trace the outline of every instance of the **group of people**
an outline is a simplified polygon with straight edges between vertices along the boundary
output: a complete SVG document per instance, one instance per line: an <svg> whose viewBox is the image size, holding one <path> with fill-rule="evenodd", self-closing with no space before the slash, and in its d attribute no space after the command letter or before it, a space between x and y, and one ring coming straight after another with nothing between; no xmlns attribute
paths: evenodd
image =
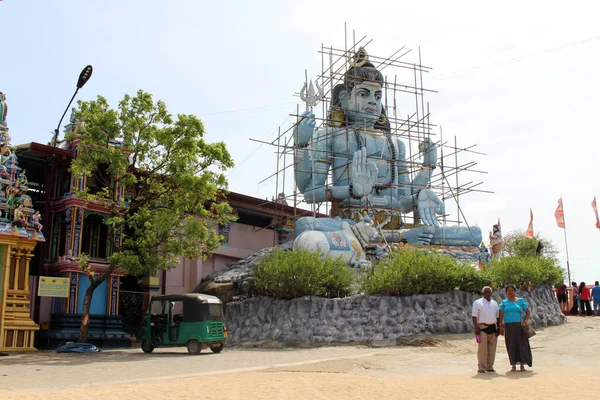
<svg viewBox="0 0 600 400"><path fill-rule="evenodd" d="M590 301L593 301L593 311L595 316L600 316L600 285L598 281L595 281L595 285L591 290L587 287L585 282L581 282L578 287L577 282L572 282L573 305L569 311L568 308L568 292L567 287L564 283L556 287L556 295L562 311L566 312L568 311L571 315L592 316L592 309Z"/></svg>
<svg viewBox="0 0 600 400"><path fill-rule="evenodd" d="M525 365L532 366L532 354L528 337L523 332L529 328L531 313L530 308L524 299L516 296L516 287L509 284L506 288L506 298L499 304L491 298L492 294L492 288L487 286L482 289L483 296L472 304L472 317L474 328L474 334L478 343L478 373L484 374L489 373L495 373L494 364L498 337L503 334L512 372L516 371L519 364L519 371L526 371Z"/></svg>

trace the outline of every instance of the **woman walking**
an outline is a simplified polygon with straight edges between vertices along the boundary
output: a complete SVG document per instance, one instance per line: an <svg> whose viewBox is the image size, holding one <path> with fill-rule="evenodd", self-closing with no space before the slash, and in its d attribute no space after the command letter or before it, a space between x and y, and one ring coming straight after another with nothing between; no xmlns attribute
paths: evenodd
<svg viewBox="0 0 600 400"><path fill-rule="evenodd" d="M582 316L591 316L592 312L591 308L590 301L591 294L589 289L586 285L585 282L581 282L579 288L579 296L581 307L580 311Z"/></svg>
<svg viewBox="0 0 600 400"><path fill-rule="evenodd" d="M505 342L511 366L511 371L516 371L516 365L520 363L520 371L526 371L525 364L532 367L532 355L529 340L523 336L523 327L527 327L530 322L530 309L524 299L516 297L516 289L514 285L507 285L506 290L507 298L503 300L499 308L500 331L505 337Z"/></svg>

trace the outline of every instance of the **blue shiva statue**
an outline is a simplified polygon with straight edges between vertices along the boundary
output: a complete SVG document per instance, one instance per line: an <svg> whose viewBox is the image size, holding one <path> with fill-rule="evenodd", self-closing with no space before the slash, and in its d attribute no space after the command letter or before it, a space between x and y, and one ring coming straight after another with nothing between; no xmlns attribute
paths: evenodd
<svg viewBox="0 0 600 400"><path fill-rule="evenodd" d="M373 223L380 227L377 238L363 238L371 242L406 243L423 245L478 246L482 239L482 233L479 227L452 226L441 226L435 216L445 214L444 204L428 186L437 162L437 146L428 139L419 144L422 165L409 164L419 169L411 183L409 176L406 148L403 142L392 136L389 122L382 104L384 77L368 60L367 52L361 47L354 56L342 82L333 87L331 107L328 112L326 128L315 132L315 115L308 109L294 128L294 144L298 149L295 167L295 177L298 189L308 203L332 202L332 218L303 217L298 220L295 227L296 241L306 243L298 248L313 249L301 236L311 231L328 232L342 232L348 229L344 224L355 225L366 213L374 218ZM402 215L413 212L415 224L403 223Z"/></svg>

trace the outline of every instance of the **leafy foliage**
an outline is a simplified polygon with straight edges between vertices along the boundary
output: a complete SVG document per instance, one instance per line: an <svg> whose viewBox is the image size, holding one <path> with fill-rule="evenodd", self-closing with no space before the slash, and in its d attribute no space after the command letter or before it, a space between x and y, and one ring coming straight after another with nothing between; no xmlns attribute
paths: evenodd
<svg viewBox="0 0 600 400"><path fill-rule="evenodd" d="M523 230L514 230L503 237L503 249L509 257L540 257L557 258L558 250L555 244L550 240L538 234L532 238L526 236ZM538 254L537 249L541 242L541 250Z"/></svg>
<svg viewBox="0 0 600 400"><path fill-rule="evenodd" d="M351 294L353 287L369 295L401 296L440 293L456 290L479 293L484 286L490 286L497 290L510 283L528 291L536 285L553 285L558 282L562 282L564 271L555 259L547 257L505 257L492 263L489 267L479 271L469 264L428 250L416 248L403 248L393 252L388 258L382 260L373 267L372 272L356 274L340 259L323 258L320 254L303 251L292 251L284 252L277 250L261 260L255 268L254 286L251 290L251 294L288 298L310 295L325 297L339 297Z"/></svg>
<svg viewBox="0 0 600 400"><path fill-rule="evenodd" d="M166 269L175 265L178 257L198 258L208 256L211 250L219 246L220 239L211 226L218 224L226 225L232 220L231 209L226 203L217 201L226 186L225 176L218 172L234 165L223 142L208 144L204 139L204 128L201 121L192 115L179 115L176 120L169 114L163 102L154 103L150 94L140 91L134 97L126 95L116 110L111 109L103 96L92 102L80 102L77 116L81 121L74 136L67 139L77 143L78 157L71 164L72 172L77 176L95 177L99 190L92 192L88 190L77 192L77 196L91 202L102 204L112 211L107 223L111 227L109 240L112 248L111 264L132 273L139 273L146 269ZM125 190L126 197L119 196L120 190Z"/></svg>
<svg viewBox="0 0 600 400"><path fill-rule="evenodd" d="M490 271L497 285L502 286L509 284L513 284L521 289L528 290L537 285L545 284L553 286L560 282L563 282L564 276L564 271L554 258L529 256L527 257L505 257L494 261L491 265Z"/></svg>
<svg viewBox="0 0 600 400"><path fill-rule="evenodd" d="M261 260L255 267L253 294L271 296L281 298L294 298L309 295L324 297L344 297L350 292L354 279L353 273L342 258L333 258L325 257L319 253L300 250L290 251L283 251L276 249Z"/></svg>
<svg viewBox="0 0 600 400"><path fill-rule="evenodd" d="M474 283L473 276L467 277L467 269L473 267L461 265L455 259L419 249L403 248L394 252L387 258L378 263L375 268L373 274L365 276L361 286L362 290L369 295L378 294L390 296L403 296L417 294L439 293L451 291L463 284L466 287L471 287Z"/></svg>

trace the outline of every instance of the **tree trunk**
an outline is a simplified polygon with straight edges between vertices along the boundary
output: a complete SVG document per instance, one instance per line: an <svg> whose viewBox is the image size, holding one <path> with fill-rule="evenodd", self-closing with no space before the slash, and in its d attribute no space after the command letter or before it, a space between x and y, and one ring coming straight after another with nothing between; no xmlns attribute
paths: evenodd
<svg viewBox="0 0 600 400"><path fill-rule="evenodd" d="M100 283L94 281L89 283L91 284L86 290L83 303L82 312L82 316L79 335L79 342L87 342L88 338L88 333L90 320L89 317L89 312L91 304L94 291Z"/></svg>
<svg viewBox="0 0 600 400"><path fill-rule="evenodd" d="M82 312L82 318L80 328L79 338L79 342L87 342L88 338L88 333L90 321L89 315L89 311L91 306L93 294L96 288L104 281L109 277L116 268L114 265L110 265L103 273L99 275L97 279L94 279L94 275L88 276L90 282L90 286L86 290L83 303Z"/></svg>

